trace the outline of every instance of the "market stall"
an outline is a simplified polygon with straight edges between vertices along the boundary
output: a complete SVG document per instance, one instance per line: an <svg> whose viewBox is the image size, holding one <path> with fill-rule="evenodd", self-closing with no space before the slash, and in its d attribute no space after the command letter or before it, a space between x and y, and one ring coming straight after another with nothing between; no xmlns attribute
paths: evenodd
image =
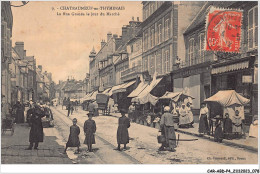
<svg viewBox="0 0 260 174"><path fill-rule="evenodd" d="M231 120L232 120L236 119L234 118L236 114L235 113L237 110L239 113L239 118L240 116L243 121L245 118L244 109L244 105L248 104L250 101L250 100L244 97L239 94L234 90L225 90L217 92L215 95L214 95L204 100L206 102L210 105L210 109L214 111L210 112L211 116L210 115L211 120L211 124L210 122L212 134L213 134L213 122L215 121L215 117L220 114L221 120L225 119L225 115L227 112ZM219 105L221 108L220 113L219 110ZM217 112L216 109L216 108L218 108Z"/></svg>

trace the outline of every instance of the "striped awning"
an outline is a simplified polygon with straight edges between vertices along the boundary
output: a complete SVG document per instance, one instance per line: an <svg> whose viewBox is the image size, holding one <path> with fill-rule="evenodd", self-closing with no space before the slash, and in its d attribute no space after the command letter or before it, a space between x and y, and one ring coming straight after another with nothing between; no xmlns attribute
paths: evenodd
<svg viewBox="0 0 260 174"><path fill-rule="evenodd" d="M238 70L243 69L245 69L249 67L249 61L244 61L246 62L242 62L234 64L224 66L220 67L213 68L211 71L211 74L217 74L227 72Z"/></svg>
<svg viewBox="0 0 260 174"><path fill-rule="evenodd" d="M127 83L125 83L117 89L113 90L112 92L113 94L121 92L126 92L127 88L134 84L136 81L135 80Z"/></svg>

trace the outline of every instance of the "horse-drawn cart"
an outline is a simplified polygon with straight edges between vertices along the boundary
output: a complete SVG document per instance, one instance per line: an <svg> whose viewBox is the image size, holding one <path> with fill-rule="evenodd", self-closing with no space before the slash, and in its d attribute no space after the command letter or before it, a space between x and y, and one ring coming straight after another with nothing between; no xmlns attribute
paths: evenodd
<svg viewBox="0 0 260 174"><path fill-rule="evenodd" d="M104 115L109 115L110 113L110 108L108 107L109 95L101 93L98 93L96 96L96 101L98 105L98 108L100 111L101 109Z"/></svg>

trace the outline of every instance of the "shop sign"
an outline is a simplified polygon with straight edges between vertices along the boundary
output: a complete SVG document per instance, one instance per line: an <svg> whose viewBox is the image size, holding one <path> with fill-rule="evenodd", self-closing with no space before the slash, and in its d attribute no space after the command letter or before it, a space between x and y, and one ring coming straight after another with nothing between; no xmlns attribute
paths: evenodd
<svg viewBox="0 0 260 174"><path fill-rule="evenodd" d="M242 83L252 83L252 76L250 75L243 75L242 78Z"/></svg>

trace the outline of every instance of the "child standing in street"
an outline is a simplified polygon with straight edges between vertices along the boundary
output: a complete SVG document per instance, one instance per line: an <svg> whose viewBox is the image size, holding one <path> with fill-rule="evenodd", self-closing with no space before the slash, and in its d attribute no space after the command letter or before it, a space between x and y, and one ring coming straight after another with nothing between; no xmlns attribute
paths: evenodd
<svg viewBox="0 0 260 174"><path fill-rule="evenodd" d="M77 152L75 153L79 153L79 149L80 143L79 139L80 129L77 124L77 119L75 118L72 120L73 124L70 128L70 133L68 141L66 144L66 149L65 147L64 153L66 153L67 148L70 147L77 147Z"/></svg>

